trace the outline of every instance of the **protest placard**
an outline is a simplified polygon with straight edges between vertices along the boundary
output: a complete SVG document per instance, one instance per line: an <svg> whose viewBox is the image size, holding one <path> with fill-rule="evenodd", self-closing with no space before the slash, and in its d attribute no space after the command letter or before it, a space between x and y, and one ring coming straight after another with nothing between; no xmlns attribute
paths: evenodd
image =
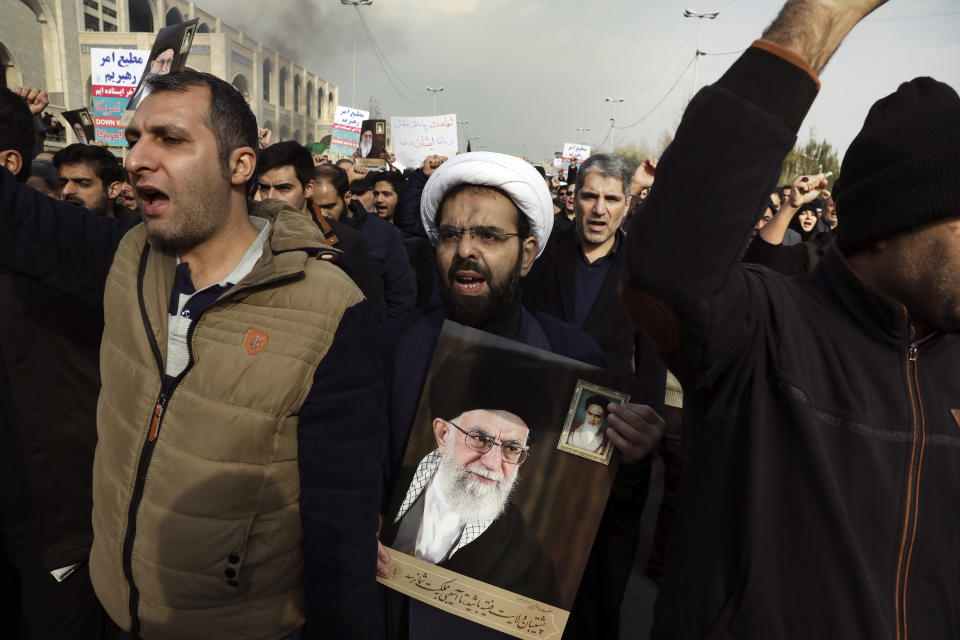
<svg viewBox="0 0 960 640"><path fill-rule="evenodd" d="M620 460L605 432L607 402L626 403L632 396L651 395L635 380L446 320L438 340L405 453L384 518L381 539L391 555L387 577L377 579L389 587L432 606L518 638L560 638L576 595ZM447 526L458 519L463 524L460 533Z"/></svg>
<svg viewBox="0 0 960 640"><path fill-rule="evenodd" d="M591 146L577 143L564 143L561 160L561 169L563 176L566 176L571 163L571 158L576 158L579 165L589 157L591 152Z"/></svg>
<svg viewBox="0 0 960 640"><path fill-rule="evenodd" d="M393 153L396 157L394 164L400 167L418 168L426 157L433 155L452 157L458 153L458 140L456 114L410 117L395 116L391 118L391 129Z"/></svg>
<svg viewBox="0 0 960 640"><path fill-rule="evenodd" d="M335 112L332 130L331 143L329 148L331 152L348 155L352 155L359 145L361 128L363 121L369 119L369 111L338 105Z"/></svg>
<svg viewBox="0 0 960 640"><path fill-rule="evenodd" d="M148 57L149 65L144 71L126 109L135 110L139 104L149 93L144 81L152 75L163 75L180 71L184 68L198 24L199 18L190 20L165 27L158 32Z"/></svg>
<svg viewBox="0 0 960 640"><path fill-rule="evenodd" d="M91 84L95 139L107 143L112 146L126 146L124 131L121 121L126 106L140 81L148 59L149 51L143 50L91 48Z"/></svg>
<svg viewBox="0 0 960 640"><path fill-rule="evenodd" d="M73 132L77 141L82 144L87 144L94 139L95 127L94 120L86 108L76 110L64 111L61 116L67 121L67 128Z"/></svg>

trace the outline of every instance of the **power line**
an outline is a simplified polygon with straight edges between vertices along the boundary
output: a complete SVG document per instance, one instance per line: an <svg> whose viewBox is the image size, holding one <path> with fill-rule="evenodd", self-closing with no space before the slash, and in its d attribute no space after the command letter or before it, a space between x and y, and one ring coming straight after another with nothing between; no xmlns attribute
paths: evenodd
<svg viewBox="0 0 960 640"><path fill-rule="evenodd" d="M429 95L420 101L412 100L407 97L400 89L394 81L387 69L389 67L390 70L400 83L404 86L415 96L421 96L425 95L410 88L393 68L384 52L376 41L361 12L357 9L358 16L370 43L375 57L382 71L394 89L401 98L407 102L414 105L421 105L430 100Z"/></svg>
<svg viewBox="0 0 960 640"><path fill-rule="evenodd" d="M673 84L656 104L643 116L635 122L625 126L619 127L611 127L622 130L631 128L641 123L649 117L666 99L670 95L680 82L686 73L696 60L696 55L686 66Z"/></svg>

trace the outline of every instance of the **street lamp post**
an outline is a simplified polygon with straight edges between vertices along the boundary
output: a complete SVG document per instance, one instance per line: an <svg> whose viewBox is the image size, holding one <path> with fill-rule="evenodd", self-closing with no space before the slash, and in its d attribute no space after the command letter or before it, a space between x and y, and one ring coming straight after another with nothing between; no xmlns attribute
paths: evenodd
<svg viewBox="0 0 960 640"><path fill-rule="evenodd" d="M577 127L575 131L582 133L586 133L590 131L592 129L588 128ZM581 140L580 139L579 144L584 144L586 143Z"/></svg>
<svg viewBox="0 0 960 640"><path fill-rule="evenodd" d="M458 147L459 149L459 144L460 126L469 124L469 120L465 120L461 121L455 121L458 126ZM464 133L466 133L465 126L464 128Z"/></svg>
<svg viewBox="0 0 960 640"><path fill-rule="evenodd" d="M699 56L703 55L700 49L700 43L701 25L704 18L713 20L717 18L719 13L718 11L708 12L699 12L695 10L688 9L684 9L683 13L683 17L692 17L698 19L697 26L697 36L696 55L694 65L693 93L695 94L697 89L698 75Z"/></svg>
<svg viewBox="0 0 960 640"><path fill-rule="evenodd" d="M609 151L612 155L614 151L614 131L615 121L614 112L616 104L624 102L625 99L621 98L614 98L606 97L605 102L611 103L610 132L610 142Z"/></svg>
<svg viewBox="0 0 960 640"><path fill-rule="evenodd" d="M372 5L373 0L341 0L342 5L352 6L355 10L355 14L353 26L353 48L352 71L352 94L351 107L356 109L356 56L357 34L357 23L359 19L359 6L367 6Z"/></svg>
<svg viewBox="0 0 960 640"><path fill-rule="evenodd" d="M444 87L433 88L427 85L426 89L433 93L433 115L436 115L437 111L437 101L436 103L438 93L444 91Z"/></svg>

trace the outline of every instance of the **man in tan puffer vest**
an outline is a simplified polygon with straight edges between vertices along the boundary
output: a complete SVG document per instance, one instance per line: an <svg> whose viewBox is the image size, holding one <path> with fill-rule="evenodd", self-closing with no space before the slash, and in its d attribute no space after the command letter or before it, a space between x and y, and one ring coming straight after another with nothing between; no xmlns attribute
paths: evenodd
<svg viewBox="0 0 960 640"><path fill-rule="evenodd" d="M369 638L379 634L374 576L383 431L375 362L369 355L373 327L368 304L348 276L334 264L338 255L311 221L277 200L248 204L245 187L255 172L257 129L253 114L234 87L208 74L186 72L157 77L126 131L131 148L126 165L142 202L144 225L94 217L35 193L0 168L0 264L55 287L104 312L97 448L94 463L93 545L89 569L97 595L114 622L141 638L242 638L272 640L306 637ZM324 464L297 469L301 450Z"/></svg>

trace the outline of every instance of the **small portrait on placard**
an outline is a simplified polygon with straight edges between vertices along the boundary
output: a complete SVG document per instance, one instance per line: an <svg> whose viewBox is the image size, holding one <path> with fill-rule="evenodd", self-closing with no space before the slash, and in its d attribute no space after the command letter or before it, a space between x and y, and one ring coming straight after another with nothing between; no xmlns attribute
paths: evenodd
<svg viewBox="0 0 960 640"><path fill-rule="evenodd" d="M184 33L179 51L180 55L184 55L188 53L191 47L194 34L195 33L196 25L191 25L186 28Z"/></svg>
<svg viewBox="0 0 960 640"><path fill-rule="evenodd" d="M609 412L608 407L609 403L622 404L629 402L629 395L589 383L579 379L571 400L557 449L605 464L609 463L614 448L607 434L610 425L607 419Z"/></svg>

